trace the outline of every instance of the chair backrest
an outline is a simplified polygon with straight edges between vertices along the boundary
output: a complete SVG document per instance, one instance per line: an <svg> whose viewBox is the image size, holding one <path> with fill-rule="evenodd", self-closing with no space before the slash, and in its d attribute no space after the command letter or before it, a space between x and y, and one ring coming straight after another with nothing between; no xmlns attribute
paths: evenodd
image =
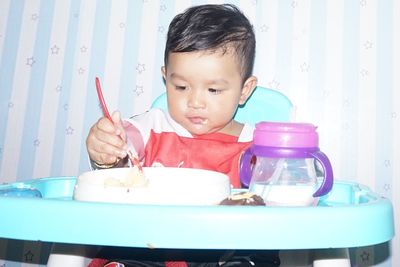
<svg viewBox="0 0 400 267"><path fill-rule="evenodd" d="M245 105L239 107L235 115L234 119L240 122L254 125L261 121L268 121L285 122L290 121L293 109L293 105L287 96L275 90L259 86L254 91L245 104ZM167 100L166 93L164 93L157 98L156 98L152 105L153 108L167 109Z"/></svg>

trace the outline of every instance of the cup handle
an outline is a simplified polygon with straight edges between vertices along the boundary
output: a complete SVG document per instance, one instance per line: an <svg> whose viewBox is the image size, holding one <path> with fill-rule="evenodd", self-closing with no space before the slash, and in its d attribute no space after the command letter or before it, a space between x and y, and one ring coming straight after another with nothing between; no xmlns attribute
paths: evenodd
<svg viewBox="0 0 400 267"><path fill-rule="evenodd" d="M333 172L331 164L328 158L324 153L320 151L315 151L317 152L312 152L311 154L316 160L320 162L323 168L324 174L324 178L320 187L313 195L313 197L319 197L325 195L330 192L333 186Z"/></svg>
<svg viewBox="0 0 400 267"><path fill-rule="evenodd" d="M252 171L250 163L253 155L250 148L248 148L244 153L241 158L240 161L240 179L242 184L243 184L247 189L249 185L251 180L251 175Z"/></svg>

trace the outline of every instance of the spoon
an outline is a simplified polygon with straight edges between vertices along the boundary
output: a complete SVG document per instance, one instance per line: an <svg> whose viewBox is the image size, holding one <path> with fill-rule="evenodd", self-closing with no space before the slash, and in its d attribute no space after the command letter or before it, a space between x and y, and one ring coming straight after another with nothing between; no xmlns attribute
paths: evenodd
<svg viewBox="0 0 400 267"><path fill-rule="evenodd" d="M109 112L103 96L101 87L100 80L97 76L95 79L96 85L97 94L101 105L104 116L110 120L113 123L112 118ZM141 172L142 171L142 167L139 161L135 156L134 158L134 154L129 148L127 152L127 153L133 167L135 164ZM123 138L120 135L121 139Z"/></svg>

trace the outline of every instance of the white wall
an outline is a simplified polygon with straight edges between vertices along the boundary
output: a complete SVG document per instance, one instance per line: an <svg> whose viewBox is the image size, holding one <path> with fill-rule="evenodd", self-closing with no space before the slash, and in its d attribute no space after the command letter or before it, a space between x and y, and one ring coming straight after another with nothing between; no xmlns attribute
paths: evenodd
<svg viewBox="0 0 400 267"><path fill-rule="evenodd" d="M94 76L101 76L106 98L112 110L118 108L126 116L146 110L154 98L163 91L160 69L162 63L165 37L169 22L174 15L190 5L208 2L203 0L189 1L145 0L141 1L51 0L1 0L0 5L0 183L11 182L46 176L77 175L88 168L84 143L89 127L101 114L95 93ZM383 196L392 200L398 217L400 202L400 167L400 23L400 2L394 0L264 1L229 1L237 4L253 22L257 37L257 54L255 71L261 85L280 90L289 96L297 107L297 120L311 122L319 126L320 148L331 158L336 178L364 183ZM357 249L356 256L359 265L400 266L400 241L398 237L391 242L393 255L381 261L379 247ZM0 256L9 254L14 243L3 240L0 245ZM23 256L28 251L40 253L36 246L29 244L21 247ZM396 220L396 230L400 229Z"/></svg>

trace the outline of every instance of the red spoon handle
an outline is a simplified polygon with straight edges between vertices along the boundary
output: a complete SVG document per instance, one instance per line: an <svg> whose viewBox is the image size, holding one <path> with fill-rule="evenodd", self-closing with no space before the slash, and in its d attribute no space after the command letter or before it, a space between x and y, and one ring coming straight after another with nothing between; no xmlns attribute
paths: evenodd
<svg viewBox="0 0 400 267"><path fill-rule="evenodd" d="M112 123L112 119L111 116L109 112L103 96L101 87L99 78L97 76L95 80L96 84L96 88L98 97L103 111L104 116L106 116Z"/></svg>
<svg viewBox="0 0 400 267"><path fill-rule="evenodd" d="M103 111L104 116L108 118L112 123L113 121L109 112L103 96L99 78L97 77L95 78L97 94ZM131 161L132 165L137 165L140 171L142 171L142 167L139 161L136 157L135 158L130 150L128 150L128 155ZM121 138L122 140L122 136L120 136Z"/></svg>

